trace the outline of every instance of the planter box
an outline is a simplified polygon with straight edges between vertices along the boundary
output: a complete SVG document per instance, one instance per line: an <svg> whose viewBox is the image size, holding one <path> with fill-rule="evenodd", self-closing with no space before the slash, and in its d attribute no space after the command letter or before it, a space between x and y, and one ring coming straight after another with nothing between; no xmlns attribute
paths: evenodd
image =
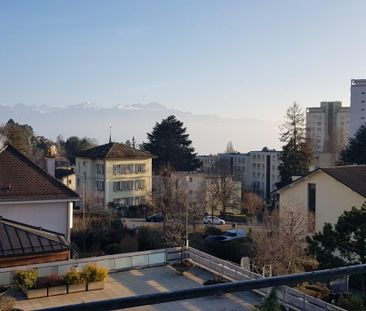
<svg viewBox="0 0 366 311"><path fill-rule="evenodd" d="M51 296L62 295L67 293L67 289L66 285L59 285L61 286L57 286L49 287L48 290L48 296Z"/></svg>
<svg viewBox="0 0 366 311"><path fill-rule="evenodd" d="M99 290L104 289L104 281L100 281L98 282L88 282L87 285L87 290L90 291L95 290Z"/></svg>
<svg viewBox="0 0 366 311"><path fill-rule="evenodd" d="M70 284L66 287L68 287L68 293L73 293L86 291L86 283L82 284Z"/></svg>
<svg viewBox="0 0 366 311"><path fill-rule="evenodd" d="M47 297L47 288L33 289L27 289L26 287L22 286L20 286L21 289L28 299L40 298Z"/></svg>

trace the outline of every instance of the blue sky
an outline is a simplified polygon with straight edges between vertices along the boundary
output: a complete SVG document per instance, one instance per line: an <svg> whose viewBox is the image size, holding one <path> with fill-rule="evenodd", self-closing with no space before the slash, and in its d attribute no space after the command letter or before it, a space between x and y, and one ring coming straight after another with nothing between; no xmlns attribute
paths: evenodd
<svg viewBox="0 0 366 311"><path fill-rule="evenodd" d="M166 106L195 113L211 113L229 117L248 117L268 120L281 119L287 106L296 101L303 106L317 106L321 100L340 100L349 106L350 78L366 78L366 29L365 25L366 1L307 0L239 1L191 0L143 1L139 0L125 1L66 1L0 0L0 104L12 105L17 103L58 106L77 104L88 101L103 106L157 102Z"/></svg>

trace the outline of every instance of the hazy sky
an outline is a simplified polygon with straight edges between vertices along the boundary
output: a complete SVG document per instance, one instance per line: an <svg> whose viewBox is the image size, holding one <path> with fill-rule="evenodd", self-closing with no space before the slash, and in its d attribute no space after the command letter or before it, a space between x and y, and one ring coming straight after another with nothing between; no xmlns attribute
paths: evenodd
<svg viewBox="0 0 366 311"><path fill-rule="evenodd" d="M249 117L263 119L282 119L287 106L296 101L303 106L317 106L321 100L340 100L349 106L350 78L366 78L366 29L365 25L366 1L346 0L237 1L189 0L76 1L10 0L0 2L0 104L12 105L17 103L59 106L75 104L88 101L104 106L141 103L158 102L166 106L195 113L211 113L231 117Z"/></svg>

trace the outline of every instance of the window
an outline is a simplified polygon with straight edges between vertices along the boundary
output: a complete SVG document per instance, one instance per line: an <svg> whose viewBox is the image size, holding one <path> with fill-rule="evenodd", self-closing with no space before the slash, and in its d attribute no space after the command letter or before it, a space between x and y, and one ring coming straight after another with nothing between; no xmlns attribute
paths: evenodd
<svg viewBox="0 0 366 311"><path fill-rule="evenodd" d="M312 213L315 213L316 205L316 184L312 183L309 183L308 186L308 211Z"/></svg>
<svg viewBox="0 0 366 311"><path fill-rule="evenodd" d="M135 189L137 190L141 190L145 189L145 180L143 179L139 180L136 180L135 183Z"/></svg>
<svg viewBox="0 0 366 311"><path fill-rule="evenodd" d="M113 191L115 192L132 191L133 191L134 182L131 180L127 180L129 181L121 181L113 182Z"/></svg>
<svg viewBox="0 0 366 311"><path fill-rule="evenodd" d="M135 173L145 173L146 171L146 165L144 164L135 164Z"/></svg>
<svg viewBox="0 0 366 311"><path fill-rule="evenodd" d="M96 166L97 174L101 174L104 175L104 165L102 164L96 164Z"/></svg>
<svg viewBox="0 0 366 311"><path fill-rule="evenodd" d="M96 187L97 191L104 191L105 186L104 181L98 181L97 179L96 183Z"/></svg>
<svg viewBox="0 0 366 311"><path fill-rule="evenodd" d="M135 197L135 205L139 205L144 203L145 201L145 196L137 196L139 197Z"/></svg>
<svg viewBox="0 0 366 311"><path fill-rule="evenodd" d="M120 164L116 165L117 164L113 165L113 173L114 175L121 174L129 174L133 173L133 164Z"/></svg>

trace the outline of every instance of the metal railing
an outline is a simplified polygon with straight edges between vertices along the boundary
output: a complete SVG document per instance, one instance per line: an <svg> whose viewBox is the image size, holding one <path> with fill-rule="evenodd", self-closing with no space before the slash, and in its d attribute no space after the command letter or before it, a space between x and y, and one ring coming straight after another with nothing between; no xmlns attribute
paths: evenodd
<svg viewBox="0 0 366 311"><path fill-rule="evenodd" d="M202 268L210 270L232 280L237 281L263 279L263 276L250 271L231 262L223 260L193 248L189 247L187 254L187 257ZM277 295L279 302L286 307L294 310L317 311L323 310L336 311L345 311L343 309L303 293L287 286L282 286L278 288ZM272 288L261 288L254 291L264 296L268 295L271 289Z"/></svg>

